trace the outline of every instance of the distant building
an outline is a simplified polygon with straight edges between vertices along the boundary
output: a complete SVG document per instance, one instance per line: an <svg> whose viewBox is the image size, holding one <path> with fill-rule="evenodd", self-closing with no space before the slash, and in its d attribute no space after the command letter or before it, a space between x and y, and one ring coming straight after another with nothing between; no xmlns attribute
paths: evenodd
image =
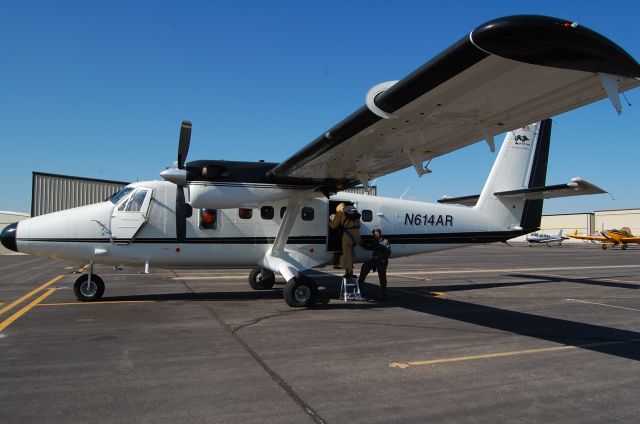
<svg viewBox="0 0 640 424"><path fill-rule="evenodd" d="M377 196L377 186L373 185L375 186L370 186L369 190L366 190L363 186L359 186L344 190L344 192L350 193L361 194L366 195Z"/></svg>
<svg viewBox="0 0 640 424"><path fill-rule="evenodd" d="M540 231L549 234L556 233L562 229L564 235L576 232L589 235L596 234L603 230L618 229L628 226L634 235L640 235L640 208L637 209L600 210L593 212L584 213L562 214L543 215L541 220ZM525 236L521 236L513 239L513 241L525 241ZM564 242L582 242L579 240L571 239Z"/></svg>
<svg viewBox="0 0 640 424"><path fill-rule="evenodd" d="M32 193L31 216L36 216L71 208L101 202L130 183L124 182L96 179L38 172L32 172Z"/></svg>

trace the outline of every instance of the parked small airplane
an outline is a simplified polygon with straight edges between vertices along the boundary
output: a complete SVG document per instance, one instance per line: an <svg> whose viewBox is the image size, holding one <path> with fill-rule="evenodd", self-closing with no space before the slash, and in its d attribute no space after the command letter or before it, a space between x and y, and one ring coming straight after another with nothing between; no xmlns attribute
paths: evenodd
<svg viewBox="0 0 640 424"><path fill-rule="evenodd" d="M191 122L182 122L176 165L160 173L165 181L138 182L129 185L105 202L31 218L5 227L0 237L3 246L24 253L89 262L88 273L78 278L74 286L76 297L83 301L98 300L105 291L104 281L92 271L95 263L183 268L250 267L249 282L253 289L270 289L278 272L287 281L282 293L289 306L311 306L317 298L317 286L303 271L331 262L334 241L327 222L339 202L353 203L361 211L363 240L368 238L373 228L380 227L391 242L396 257L510 239L539 229L544 198L599 193L604 191L578 178L567 184L545 186L551 127L550 117L608 97L618 113L622 112L619 93L640 86L640 64L607 38L575 23L551 17L524 15L496 19L480 26L402 80L377 84L366 94L365 105L282 163L201 160L185 163L191 137ZM484 139L494 152L494 136L507 131L506 138L480 195L445 200L449 203L473 202L474 206L437 204L344 193L340 191L361 184L367 189L372 179L413 165L419 177L431 171L423 163ZM357 246L356 261L365 260L371 254Z"/></svg>
<svg viewBox="0 0 640 424"><path fill-rule="evenodd" d="M546 244L550 246L554 245L561 246L563 241L568 239L568 237L562 235L563 231L562 229L556 234L549 234L537 232L532 233L526 236L526 240L529 244L530 247L533 244Z"/></svg>
<svg viewBox="0 0 640 424"><path fill-rule="evenodd" d="M597 242L602 243L602 249L606 249L609 247L620 246L622 250L626 250L629 244L634 244L632 243L640 244L640 237L633 235L629 227L625 227L618 229L604 230L600 231L601 236L581 235L577 234L577 230L574 234L569 235L570 238L578 239L586 241Z"/></svg>

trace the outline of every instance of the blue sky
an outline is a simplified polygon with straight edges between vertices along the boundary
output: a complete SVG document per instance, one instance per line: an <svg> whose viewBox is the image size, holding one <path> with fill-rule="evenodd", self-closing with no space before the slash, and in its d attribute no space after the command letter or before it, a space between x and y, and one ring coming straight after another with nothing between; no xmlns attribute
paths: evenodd
<svg viewBox="0 0 640 424"><path fill-rule="evenodd" d="M0 120L2 152L0 210L30 211L31 171L127 181L159 179L159 172L175 160L180 120L189 118L194 126L189 160L209 159L282 161L364 104L366 91L376 83L402 78L480 24L497 17L525 13L543 14L576 21L610 38L638 60L640 56L640 4L637 0L606 3L599 1L510 1L483 2L335 1L314 2L124 1L24 1L4 2L0 16L0 52L2 59L0 86ZM640 207L638 164L640 160L640 88L626 94L633 107L625 107L620 118L606 100L555 118L547 183L561 183L579 175L611 192L613 196L605 195L546 201L544 213L562 213ZM407 198L434 202L444 194L455 196L479 193L495 157L482 142L431 162L432 174L419 178L411 168L376 180L381 195L399 197L408 187Z"/></svg>

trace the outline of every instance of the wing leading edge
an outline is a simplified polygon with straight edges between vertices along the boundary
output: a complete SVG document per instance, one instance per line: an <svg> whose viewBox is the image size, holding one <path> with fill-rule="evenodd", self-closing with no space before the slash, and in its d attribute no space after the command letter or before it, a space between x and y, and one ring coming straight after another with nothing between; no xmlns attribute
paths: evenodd
<svg viewBox="0 0 640 424"><path fill-rule="evenodd" d="M367 104L268 172L267 177L277 180L300 180L315 181L333 189L344 189L413 165L420 174L425 173L423 162L485 139L492 147L494 135L610 97L616 108L617 94L640 85L640 65L619 46L596 32L560 19L541 16L524 15L500 18L481 25L449 48L401 80L377 86L367 95Z"/></svg>

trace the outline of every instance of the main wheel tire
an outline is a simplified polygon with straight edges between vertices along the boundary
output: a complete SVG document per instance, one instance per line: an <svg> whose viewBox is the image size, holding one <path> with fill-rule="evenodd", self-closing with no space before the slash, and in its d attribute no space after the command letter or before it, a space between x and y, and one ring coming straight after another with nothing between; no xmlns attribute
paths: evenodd
<svg viewBox="0 0 640 424"><path fill-rule="evenodd" d="M289 280L286 284L283 292L284 298L287 304L292 307L309 307L314 305L317 299L318 293L317 286L313 280L308 277L301 276Z"/></svg>
<svg viewBox="0 0 640 424"><path fill-rule="evenodd" d="M275 275L272 271L266 270L263 272L261 268L255 268L250 272L248 281L251 288L255 290L266 290L270 289L274 286L275 282ZM264 273L268 275L268 278L263 278Z"/></svg>
<svg viewBox="0 0 640 424"><path fill-rule="evenodd" d="M87 302L99 300L103 296L105 289L104 281L97 275L93 274L90 283L89 281L88 274L84 274L76 280L74 287L74 294L79 301Z"/></svg>

